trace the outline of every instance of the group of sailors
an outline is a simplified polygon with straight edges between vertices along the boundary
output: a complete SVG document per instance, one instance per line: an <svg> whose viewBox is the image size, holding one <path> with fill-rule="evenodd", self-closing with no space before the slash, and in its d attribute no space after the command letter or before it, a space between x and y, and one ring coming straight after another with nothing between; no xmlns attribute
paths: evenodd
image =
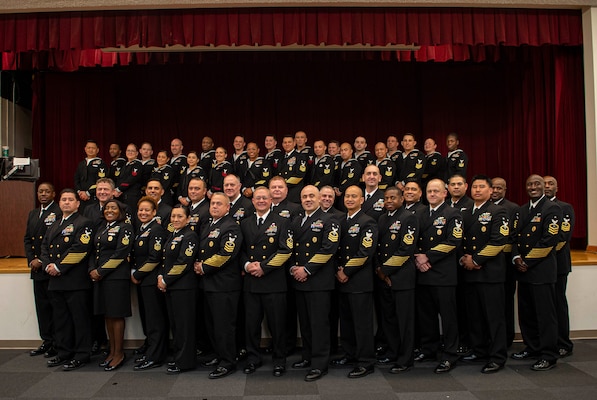
<svg viewBox="0 0 597 400"><path fill-rule="evenodd" d="M202 151L184 154L181 139L171 141L171 156L160 150L154 162L149 142L138 147L129 143L123 160L118 145L110 145L110 167L98 158L99 146L92 140L85 145L86 159L77 167L74 189L62 190L56 203L54 186L46 181L38 186L39 207L30 213L24 242L32 277L42 345L30 354L47 356L49 366L61 366L67 372L81 367L107 338L110 344L98 366L110 372L125 364L124 339L125 319L131 315L131 280L136 287L145 342L135 353L135 370L142 371L167 365L166 372L177 375L201 365L213 369L208 378L219 379L236 371L238 362L244 361L243 372L250 375L263 365L262 326L265 315L271 339L272 372L277 378L286 374L286 357L295 351L300 327L301 357L292 367L306 369L305 381L314 381L327 374L328 367L351 367L347 377L358 378L374 373L374 366L387 367L391 373L402 374L419 362L438 361L434 373L448 373L457 362L482 363L481 373L495 373L504 368L514 336L514 294L518 283L519 322L525 349L510 355L514 360L537 359L530 368L538 372L554 368L558 358L572 355L565 284L571 268L569 243L575 221L572 206L557 199L557 179L532 174L525 182L530 201L520 207L506 199L506 180L475 174L469 188L465 178L468 160L454 133L447 136L448 156L441 156L433 139L425 140L425 153L418 151L413 134L403 135L400 150L395 135L375 145L375 156L366 150L366 138L357 136L353 144L317 140L310 148L304 131L283 137L281 151L274 136L265 136L266 156L261 158L257 144L236 136L231 157L208 136L202 139ZM338 348L338 325L343 356L331 359Z"/></svg>

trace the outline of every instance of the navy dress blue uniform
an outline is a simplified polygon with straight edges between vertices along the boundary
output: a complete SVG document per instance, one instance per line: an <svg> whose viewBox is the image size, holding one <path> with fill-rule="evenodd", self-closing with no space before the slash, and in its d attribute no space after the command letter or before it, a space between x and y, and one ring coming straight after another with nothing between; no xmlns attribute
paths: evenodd
<svg viewBox="0 0 597 400"><path fill-rule="evenodd" d="M425 157L423 153L416 149L415 149L407 154L402 153L402 157L396 160L398 167L399 173L397 181L405 184L409 180L417 180L420 184L425 168Z"/></svg>
<svg viewBox="0 0 597 400"><path fill-rule="evenodd" d="M170 159L169 164L172 169L172 180L170 190L170 194L173 200L176 199L176 195L182 174L188 165L186 155L182 154L177 156Z"/></svg>
<svg viewBox="0 0 597 400"><path fill-rule="evenodd" d="M57 203L52 201L49 205L31 210L28 216L27 225L24 240L25 252L29 266L33 260L41 260L42 245L43 239L49 226L53 224L56 220L60 220L62 215L61 211ZM52 346L54 333L51 299L48 293L48 286L50 277L42 267L37 270L31 269L30 277L33 281L33 288L37 319L40 336L45 346Z"/></svg>
<svg viewBox="0 0 597 400"><path fill-rule="evenodd" d="M94 283L94 314L103 315L114 318L127 317L131 316L130 276L131 271L128 259L134 240L134 231L131 225L123 221L109 223L95 233L93 251L89 260L89 271L96 269L101 278Z"/></svg>
<svg viewBox="0 0 597 400"><path fill-rule="evenodd" d="M374 164L378 166L382 178L379 184L379 189L384 190L391 186L394 186L396 182L396 178L397 170L396 163L390 159L386 157L386 158L380 161L376 161Z"/></svg>
<svg viewBox="0 0 597 400"><path fill-rule="evenodd" d="M208 183L209 190L211 193L222 192L224 179L227 175L233 172L233 168L231 163L227 161L222 162L217 164L214 164L210 172Z"/></svg>
<svg viewBox="0 0 597 400"><path fill-rule="evenodd" d="M183 371L195 368L196 364L195 331L196 297L197 281L194 271L194 264L199 248L199 240L197 234L187 226L177 231L173 232L164 244L163 249L163 266L160 272L167 286L165 294L166 303L173 341L172 346L173 360L177 367Z"/></svg>
<svg viewBox="0 0 597 400"><path fill-rule="evenodd" d="M278 215L291 221L295 218L302 212L302 208L299 204L288 201L288 199L284 199L284 200L277 204L276 205L272 204L272 212Z"/></svg>
<svg viewBox="0 0 597 400"><path fill-rule="evenodd" d="M171 165L166 164L160 167L156 165L153 169L150 175L150 180L159 180L161 184L164 191L162 198L167 204L171 205L175 204L172 197L171 188L175 179L174 171Z"/></svg>
<svg viewBox="0 0 597 400"><path fill-rule="evenodd" d="M266 186L273 175L271 169L268 162L262 157L258 157L253 161L248 160L248 167L246 170L244 175L240 177L242 184L241 194L247 187L253 190L259 186Z"/></svg>
<svg viewBox="0 0 597 400"><path fill-rule="evenodd" d="M205 296L204 302L207 328L216 356L220 361L220 366L230 370L235 368L236 362L236 322L241 289L241 273L238 256L241 249L243 238L239 224L228 214L216 221L203 226L200 233L200 251L197 256L198 261L202 262L204 274L200 282Z"/></svg>
<svg viewBox="0 0 597 400"><path fill-rule="evenodd" d="M312 172L316 156L311 146L306 146L301 149L296 149L297 152L302 155L307 162L307 171L304 180L304 184L312 184L311 177L312 179L313 172Z"/></svg>
<svg viewBox="0 0 597 400"><path fill-rule="evenodd" d="M203 170L206 176L209 176L209 174L213 165L215 158L215 149L211 149L206 152L202 152L200 155L199 165Z"/></svg>
<svg viewBox="0 0 597 400"><path fill-rule="evenodd" d="M141 189L145 182L143 182L143 165L140 160L136 159L126 163L119 177L116 182L116 190L123 193L118 199L129 206L131 210L136 210L138 201L141 197Z"/></svg>
<svg viewBox="0 0 597 400"><path fill-rule="evenodd" d="M363 171L364 171L367 166L373 164L375 164L375 156L368 151L366 150L362 153L357 155L357 154L354 155L355 159L359 162Z"/></svg>
<svg viewBox="0 0 597 400"><path fill-rule="evenodd" d="M91 288L91 283L87 271L87 259L91 244L92 236L92 227L90 221L78 213L71 214L66 220L57 219L48 229L42 243L41 262L44 270L51 264L55 264L60 273L56 276L50 276L48 291L52 303L54 330L54 345L59 358L63 360L76 360L82 362L88 362L91 352L91 325L89 308L88 293Z"/></svg>
<svg viewBox="0 0 597 400"><path fill-rule="evenodd" d="M365 191L364 194L364 201L361 208L363 212L371 217L376 221L378 220L380 216L384 213L384 191L379 188L370 194Z"/></svg>
<svg viewBox="0 0 597 400"><path fill-rule="evenodd" d="M126 159L122 157L118 157L117 159L111 161L109 171L109 178L110 178L115 182L119 179L120 175L121 174L125 164L128 163Z"/></svg>
<svg viewBox="0 0 597 400"><path fill-rule="evenodd" d="M424 172L422 176L422 181L423 191L425 191L426 184L433 179L440 179L444 180L445 178L447 166L446 163L446 159L439 152L435 151L425 155L426 160L425 164L425 168Z"/></svg>
<svg viewBox="0 0 597 400"><path fill-rule="evenodd" d="M448 153L446 159L446 172L445 181L447 182L449 178L456 174L460 175L466 178L467 169L468 165L468 157L465 152L461 149L457 149L453 151Z"/></svg>
<svg viewBox="0 0 597 400"><path fill-rule="evenodd" d="M558 323L558 348L572 353L573 348L573 344L570 338L570 333L569 310L566 294L568 274L571 272L571 265L570 242L575 222L575 214L572 205L555 198L553 200L561 207L563 216L560 228L560 239L556 247L557 270L556 293L556 308Z"/></svg>
<svg viewBox="0 0 597 400"><path fill-rule="evenodd" d="M188 167L183 170L185 171L181 174L177 194L177 201L181 197L190 201L188 197L188 186L191 179L195 178L199 178L206 182L207 176L204 171L199 165L191 170L188 169Z"/></svg>
<svg viewBox="0 0 597 400"><path fill-rule="evenodd" d="M419 215L429 212L429 208L424 204L420 201L417 202L409 205L405 203L403 204L403 208L408 211L412 213L412 214Z"/></svg>
<svg viewBox="0 0 597 400"><path fill-rule="evenodd" d="M378 230L376 221L360 209L356 214L344 219L341 224L340 243L337 256L337 262L338 268L342 267L349 280L344 283L339 283L340 301L340 326L342 347L347 354L348 358L356 360L361 366L368 367L373 365L375 353L373 323L374 315L373 292L373 279L374 275L373 262L377 244Z"/></svg>
<svg viewBox="0 0 597 400"><path fill-rule="evenodd" d="M232 166L232 172L238 176L244 176L248 168L248 155L245 149L239 155L234 154L229 157L228 161Z"/></svg>
<svg viewBox="0 0 597 400"><path fill-rule="evenodd" d="M467 270L462 267L465 286L466 308L468 316L470 344L474 354L480 357L488 357L490 362L494 362L502 366L505 362L507 357L506 328L504 309L505 300L504 285L506 273L506 265L502 251L509 239L509 218L504 208L487 201L473 213L474 208L463 211L464 235L462 253L471 255L474 262L478 269Z"/></svg>
<svg viewBox="0 0 597 400"><path fill-rule="evenodd" d="M428 257L431 268L425 272L419 272L417 276L417 300L421 339L421 353L428 356L433 356L438 352L440 345L440 334L437 315L441 316L444 345L443 359L453 363L458 359L457 351L458 343L458 324L456 298L457 272L457 250L461 243L463 235L462 220L460 211L449 206L445 201L430 216L429 212L420 214L420 234L418 244L418 253L423 253Z"/></svg>
<svg viewBox="0 0 597 400"><path fill-rule="evenodd" d="M284 155L280 161L278 168L278 175L282 176L285 180L288 188L288 195L287 197L288 201L295 203L300 204L300 193L305 184L305 178L309 176L307 175L308 163L307 155L302 154L295 150L293 150L289 153Z"/></svg>
<svg viewBox="0 0 597 400"><path fill-rule="evenodd" d="M284 154L281 149L275 149L267 153L265 157L265 160L268 164L271 170L271 175L274 176L279 175L279 168L280 162L284 156Z"/></svg>
<svg viewBox="0 0 597 400"><path fill-rule="evenodd" d="M555 301L555 284L557 280L557 268L556 247L560 239L560 224L562 220L562 210L558 204L543 196L531 210L530 203L525 204L520 207L513 224L515 231L515 241L512 251L513 258L520 256L528 266L527 272L517 271L519 323L526 349L530 353L550 362L556 362L559 355L558 350L558 328Z"/></svg>
<svg viewBox="0 0 597 400"><path fill-rule="evenodd" d="M261 364L260 346L261 338L261 324L265 313L272 338L273 362L275 366L285 366L286 360L286 297L287 288L286 267L293 248L293 234L289 229L290 221L270 211L258 226L258 218L255 214L241 221L241 229L243 237L243 244L240 258L241 268L254 261L259 262L264 275L258 278L246 272L243 279L243 290L246 322L245 331L247 350L248 354L247 363Z"/></svg>
<svg viewBox="0 0 597 400"><path fill-rule="evenodd" d="M195 231L199 234L200 229L203 224L209 221L210 216L209 211L209 199L206 197L198 203L192 204L188 207L189 209L190 220L189 225L191 229Z"/></svg>
<svg viewBox="0 0 597 400"><path fill-rule="evenodd" d="M363 172L362 166L356 159L352 158L344 162L340 165L339 179L336 185L341 194L336 199L335 207L342 211L346 211L344 204L344 193L348 187L355 185L360 187L360 183Z"/></svg>
<svg viewBox="0 0 597 400"><path fill-rule="evenodd" d="M300 330L303 343L302 352L302 359L312 363L311 368L326 371L329 362L330 342L330 329L329 320L331 293L335 285L335 271L333 258L336 253L339 244L340 228L338 221L332 216L318 209L303 221L305 216L301 215L292 222L291 229L294 235L294 252L290 267L297 266L304 266L308 275L307 281L299 282L293 279L292 284L296 292L296 300L300 326Z"/></svg>
<svg viewBox="0 0 597 400"><path fill-rule="evenodd" d="M74 188L77 193L80 191L86 192L91 199L85 202L81 201L81 208L84 208L88 203L90 201L95 199L95 195L96 183L99 178L104 178L108 176L108 169L102 159L98 157L95 157L91 159L83 159L78 165L74 177Z"/></svg>
<svg viewBox="0 0 597 400"><path fill-rule="evenodd" d="M419 233L419 219L415 215L402 207L394 212L387 212L380 217L378 222L379 234L376 263L383 277L390 278L391 286L383 282L385 287L382 293L381 305L382 313L382 323L389 349L386 355L389 360L395 360L396 365L406 367L412 366L415 341L415 302L416 270L413 256L417 248L417 240Z"/></svg>
<svg viewBox="0 0 597 400"><path fill-rule="evenodd" d="M228 214L230 216L238 223L240 224L240 221L253 215L255 210L251 200L241 195L234 201L234 204L230 203L230 210Z"/></svg>
<svg viewBox="0 0 597 400"><path fill-rule="evenodd" d="M136 280L140 281L138 289L141 293L140 299L142 299L145 322L148 347L145 353L146 359L161 364L166 360L169 340L169 329L167 308L164 295L156 285L157 277L161 270L163 255L163 248L168 234L155 218L145 226L142 226L137 230L132 249L132 257L134 264L132 275Z"/></svg>
<svg viewBox="0 0 597 400"><path fill-rule="evenodd" d="M313 165L311 171L311 176L310 181L313 185L319 189L324 186L334 186L334 177L335 165L332 157L325 153L321 158L315 158L313 161Z"/></svg>

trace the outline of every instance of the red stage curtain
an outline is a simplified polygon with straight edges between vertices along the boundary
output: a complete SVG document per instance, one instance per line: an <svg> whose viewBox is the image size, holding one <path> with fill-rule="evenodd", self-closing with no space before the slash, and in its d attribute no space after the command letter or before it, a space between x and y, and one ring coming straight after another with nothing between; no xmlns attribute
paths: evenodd
<svg viewBox="0 0 597 400"><path fill-rule="evenodd" d="M576 46L582 44L581 14L579 10L447 8L281 8L220 9L109 11L56 13L10 14L0 15L0 49L3 69L53 69L71 71L84 67L177 62L196 57L188 54L105 54L97 49L105 47L188 45L320 45L369 44L373 45L412 44L423 46L418 52L390 56L423 61L472 60L476 61L491 60L486 51L496 58L500 53L491 47L528 45L537 46L546 44Z"/></svg>
<svg viewBox="0 0 597 400"><path fill-rule="evenodd" d="M577 225L573 235L582 248L586 243L586 172L582 54L581 47L542 46L538 47L500 48L499 62L473 63L431 63L380 61L379 54L327 53L212 54L203 56L200 64L97 69L71 73L47 72L36 74L34 112L34 156L40 158L43 178L53 181L59 189L72 185L76 163L84 157L84 140L94 138L101 143L101 156L108 160L107 148L112 141L124 146L129 142L150 141L156 151L161 148L168 149L171 138L179 137L184 141L185 151L199 150L202 136L209 135L230 151L233 135L241 133L262 147L264 134L282 135L304 129L311 143L318 138L352 141L356 135L365 135L371 150L376 141L384 141L388 134L416 133L420 149L426 136L438 140L438 150L445 154L445 136L450 132L459 132L461 145L471 159L469 178L478 173L504 177L508 182L508 197L520 203L526 201L525 178L532 173L555 175L560 181L560 198L573 204L577 213Z"/></svg>

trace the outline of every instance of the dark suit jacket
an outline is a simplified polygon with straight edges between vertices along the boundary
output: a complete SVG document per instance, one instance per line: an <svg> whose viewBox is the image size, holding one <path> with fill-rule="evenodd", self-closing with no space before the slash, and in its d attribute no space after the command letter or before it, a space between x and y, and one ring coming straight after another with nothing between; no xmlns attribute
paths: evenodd
<svg viewBox="0 0 597 400"><path fill-rule="evenodd" d="M381 215L385 212L384 205L384 191L378 188L370 198L365 200L362 205L362 210L376 221L378 220ZM363 195L365 199L366 193L364 190Z"/></svg>
<svg viewBox="0 0 597 400"><path fill-rule="evenodd" d="M288 201L288 199L285 199L277 205L271 207L273 212L281 216L290 220L291 221L299 215L303 210L301 206L295 203Z"/></svg>
<svg viewBox="0 0 597 400"><path fill-rule="evenodd" d="M257 215L253 215L241 221L241 229L243 237L243 244L240 259L241 269L247 263L258 261L264 273L263 277L255 277L250 274L246 273L244 277L244 291L251 293L268 293L287 292L287 280L286 276L287 264L292 252L293 244L293 235L289 229L290 221L286 218L270 212L260 227L257 226Z"/></svg>
<svg viewBox="0 0 597 400"><path fill-rule="evenodd" d="M160 272L163 258L163 248L168 234L155 219L145 229L139 228L136 234L131 254L135 271L133 275L137 280L141 281L141 286L155 286L157 281L157 276Z"/></svg>
<svg viewBox="0 0 597 400"><path fill-rule="evenodd" d="M128 257L134 242L134 231L131 225L124 222L116 222L109 227L101 226L94 236L94 247L89 259L89 271L96 269L103 280L130 280L130 266L128 261Z"/></svg>
<svg viewBox="0 0 597 400"><path fill-rule="evenodd" d="M560 224L562 220L562 210L558 204L543 197L533 209L529 211L529 203L525 204L520 207L514 222L516 241L512 250L512 257L520 256L530 268L525 272L517 272L517 279L522 282L540 284L556 282L557 276L556 246L560 239Z"/></svg>
<svg viewBox="0 0 597 400"><path fill-rule="evenodd" d="M40 217L40 207L30 211L28 216L26 232L24 236L24 246L28 264L35 259L41 259L42 244L43 238L47 230L56 220L60 220L62 215L60 208L56 202L52 202ZM31 279L38 280L49 280L49 275L41 268L37 271L31 271Z"/></svg>
<svg viewBox="0 0 597 400"><path fill-rule="evenodd" d="M241 194L239 198L230 208L228 215L232 217L236 222L240 224L240 221L253 215L255 210L251 200Z"/></svg>
<svg viewBox="0 0 597 400"><path fill-rule="evenodd" d="M474 201L469 197L465 195L455 203L451 206L461 211L471 208L474 206ZM451 199L447 199L448 203L451 203Z"/></svg>

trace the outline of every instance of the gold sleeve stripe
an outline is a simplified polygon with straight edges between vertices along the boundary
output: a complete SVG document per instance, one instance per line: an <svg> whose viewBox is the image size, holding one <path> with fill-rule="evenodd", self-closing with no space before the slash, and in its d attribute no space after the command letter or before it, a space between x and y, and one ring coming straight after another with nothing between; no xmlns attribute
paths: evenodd
<svg viewBox="0 0 597 400"><path fill-rule="evenodd" d="M111 259L101 266L101 268L108 269L114 269L118 267L123 261L125 259Z"/></svg>
<svg viewBox="0 0 597 400"><path fill-rule="evenodd" d="M409 256L393 256L386 260L383 264L383 266L398 267L402 266L409 258Z"/></svg>
<svg viewBox="0 0 597 400"><path fill-rule="evenodd" d="M367 261L368 257L363 257L359 258L353 258L348 261L345 265L345 267L358 267L363 266L366 261Z"/></svg>
<svg viewBox="0 0 597 400"><path fill-rule="evenodd" d="M94 189L96 189L97 185L91 185L89 188L89 190Z"/></svg>
<svg viewBox="0 0 597 400"><path fill-rule="evenodd" d="M493 257L497 255L503 250L504 246L505 245L499 246L491 245L487 245L477 254L480 256Z"/></svg>
<svg viewBox="0 0 597 400"><path fill-rule="evenodd" d="M204 261L204 263L210 266L215 267L220 267L226 263L230 258L230 256L216 255L211 256L211 257Z"/></svg>
<svg viewBox="0 0 597 400"><path fill-rule="evenodd" d="M256 187L258 185L263 185L267 182L264 180L260 180L256 182L255 183Z"/></svg>
<svg viewBox="0 0 597 400"><path fill-rule="evenodd" d="M140 268L139 269L140 272L150 272L154 270L159 264L159 262L154 262L156 263L146 263Z"/></svg>
<svg viewBox="0 0 597 400"><path fill-rule="evenodd" d="M332 255L333 254L316 254L311 258L309 262L311 263L322 264L326 263L331 259Z"/></svg>
<svg viewBox="0 0 597 400"><path fill-rule="evenodd" d="M512 245L510 244L506 244L503 249L504 252L510 252L511 254L512 250Z"/></svg>
<svg viewBox="0 0 597 400"><path fill-rule="evenodd" d="M430 249L432 251L436 251L444 253L448 253L454 249L455 249L456 246L444 244L440 244Z"/></svg>
<svg viewBox="0 0 597 400"><path fill-rule="evenodd" d="M181 264L183 265L174 265L170 270L167 275L173 276L182 274L185 270L187 266L186 264Z"/></svg>
<svg viewBox="0 0 597 400"><path fill-rule="evenodd" d="M556 251L560 251L565 245L566 243L564 240L563 242L559 242L556 247Z"/></svg>
<svg viewBox="0 0 597 400"><path fill-rule="evenodd" d="M535 248L530 251L526 257L527 258L531 259L544 258L548 256L552 250L553 246L546 248Z"/></svg>
<svg viewBox="0 0 597 400"><path fill-rule="evenodd" d="M69 253L63 260L62 258L61 264L77 264L83 260L87 254L87 252L82 252L84 253Z"/></svg>
<svg viewBox="0 0 597 400"><path fill-rule="evenodd" d="M275 267L279 267L286 263L288 259L289 259L291 254L287 253L288 254L278 254L273 257L267 264L269 266Z"/></svg>
<svg viewBox="0 0 597 400"><path fill-rule="evenodd" d="M295 177L291 177L286 180L286 182L289 184L296 184L300 183L303 179L304 178Z"/></svg>

